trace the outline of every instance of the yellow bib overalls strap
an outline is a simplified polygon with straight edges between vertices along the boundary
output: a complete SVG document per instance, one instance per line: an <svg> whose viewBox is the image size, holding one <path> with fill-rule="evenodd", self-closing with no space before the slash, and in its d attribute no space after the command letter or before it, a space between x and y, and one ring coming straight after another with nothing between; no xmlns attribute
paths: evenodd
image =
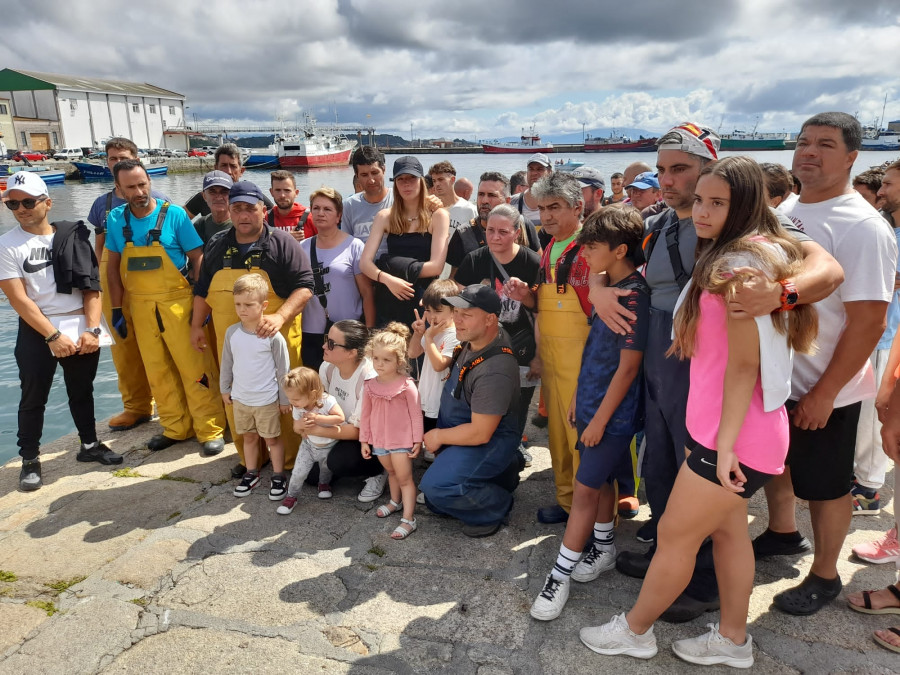
<svg viewBox="0 0 900 675"><path fill-rule="evenodd" d="M549 448L556 487L557 502L568 512L571 508L575 474L578 466L577 433L566 421L567 411L576 390L583 349L590 331L590 326L575 289L568 283L569 272L580 248L573 242L561 255L555 271L549 267L549 253L552 248L552 243L546 248L547 266L542 265L538 296L539 355L542 361L541 384L548 417Z"/></svg>
<svg viewBox="0 0 900 675"><path fill-rule="evenodd" d="M139 417L145 417L153 414L153 399L148 380L135 336L127 291L122 299L122 309L127 329L127 337L123 338L116 333L110 349L112 359L118 375L117 382L125 412ZM101 253L99 269L103 293L101 295L102 311L108 325L112 326L112 310L107 278L108 260L108 250L104 247ZM105 232L106 222L111 211L114 191L107 192L103 226Z"/></svg>
<svg viewBox="0 0 900 675"><path fill-rule="evenodd" d="M223 437L225 418L218 383L218 372L211 354L198 355L192 348L190 338L190 323L193 300L191 285L181 271L177 269L160 243L161 232L169 205L162 203L154 229L148 233L149 245L134 246L130 210L126 205L124 234L125 244L121 259L121 278L129 298L135 334L153 395L156 401L164 436L177 440L185 440L195 435L200 443Z"/></svg>
<svg viewBox="0 0 900 675"><path fill-rule="evenodd" d="M224 345L224 338L227 328L239 321L234 305L233 290L234 282L240 277L250 272L259 274L266 280L269 286L267 313L273 313L283 305L285 300L275 294L268 274L260 268L261 250L252 248L247 255L242 255L235 245L228 247L224 255L222 269L216 272L211 279L206 300L212 311L212 322L216 339L218 357L220 360ZM301 325L301 317L299 313L292 322L285 322L280 331L287 343L291 369L301 365L300 351L302 334ZM293 430L292 414L288 413L281 416L282 439L285 450L285 469L292 469L301 439ZM244 461L242 437L233 434L236 447L243 465ZM233 407L226 407L226 413L230 427L234 432ZM268 460L268 452L261 442L260 453L260 466Z"/></svg>

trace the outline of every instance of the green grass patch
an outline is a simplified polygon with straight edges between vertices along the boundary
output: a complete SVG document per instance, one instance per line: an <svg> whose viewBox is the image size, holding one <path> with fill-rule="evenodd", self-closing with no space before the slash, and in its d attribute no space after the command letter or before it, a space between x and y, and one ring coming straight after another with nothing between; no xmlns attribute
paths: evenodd
<svg viewBox="0 0 900 675"><path fill-rule="evenodd" d="M0 570L0 581L7 582L14 582L17 580L17 576L14 572L4 570Z"/></svg>
<svg viewBox="0 0 900 675"><path fill-rule="evenodd" d="M229 476L218 481L215 481L211 483L214 486L220 486L230 482L232 480Z"/></svg>
<svg viewBox="0 0 900 675"><path fill-rule="evenodd" d="M175 512L174 512L168 516L167 520L171 520L181 515L181 511L177 511Z"/></svg>
<svg viewBox="0 0 900 675"><path fill-rule="evenodd" d="M78 576L67 580L59 580L49 583L43 584L47 587L59 593L60 593L88 578L85 576Z"/></svg>
<svg viewBox="0 0 900 675"><path fill-rule="evenodd" d="M202 492L195 496L195 497L193 501L198 502L204 499L205 495L206 494Z"/></svg>
<svg viewBox="0 0 900 675"><path fill-rule="evenodd" d="M135 469L131 467L125 467L112 471L112 475L116 477L125 478L134 478L145 477Z"/></svg>
<svg viewBox="0 0 900 675"><path fill-rule="evenodd" d="M199 483L200 481L187 477L181 476L174 476L167 474L162 474L159 478L159 480L164 480L180 482L189 483Z"/></svg>
<svg viewBox="0 0 900 675"><path fill-rule="evenodd" d="M52 617L52 616L59 611L56 607L52 602L34 600L24 603L28 606L34 607L42 610L46 612L48 616Z"/></svg>
<svg viewBox="0 0 900 675"><path fill-rule="evenodd" d="M374 572L380 567L377 565L369 563L365 564L365 566L368 570Z"/></svg>
<svg viewBox="0 0 900 675"><path fill-rule="evenodd" d="M149 603L149 599L145 597L135 598L130 600L129 602L142 607L146 607Z"/></svg>
<svg viewBox="0 0 900 675"><path fill-rule="evenodd" d="M386 553L385 549L384 549L377 545L376 545L368 550L368 553L372 554L379 557L383 557Z"/></svg>

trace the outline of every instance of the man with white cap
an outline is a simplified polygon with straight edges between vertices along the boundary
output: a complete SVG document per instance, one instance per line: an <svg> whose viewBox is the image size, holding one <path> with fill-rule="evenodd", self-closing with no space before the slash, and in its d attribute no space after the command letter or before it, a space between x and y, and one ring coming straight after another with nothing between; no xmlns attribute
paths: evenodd
<svg viewBox="0 0 900 675"><path fill-rule="evenodd" d="M540 234L541 219L537 200L531 193L531 187L541 178L552 173L553 165L545 153L535 153L529 157L527 164L526 179L528 187L524 192L513 195L510 202L527 219L537 228L540 236L541 247L545 249L552 236Z"/></svg>
<svg viewBox="0 0 900 675"><path fill-rule="evenodd" d="M720 138L709 128L688 121L671 129L659 139L657 160L658 180L667 209L646 221L645 257L648 261L644 273L651 290L650 326L644 364L646 413L645 418L646 447L642 459L642 471L651 512L651 521L639 531L639 539L652 542L684 455L687 436L685 421L690 363L665 354L672 343L672 322L676 301L693 270L697 238L692 219L694 192L702 168L718 158ZM794 228L791 233L800 241L806 257L802 273L778 285L779 290L791 286L799 291L799 302L812 302L828 294L843 279L840 267L832 257L800 231ZM700 548L695 574L685 591L662 618L671 621L686 621L719 606L710 546ZM590 296L598 315L615 333L624 334L628 331L618 320L619 315L633 316L616 300L625 293L612 289L594 288ZM656 547L652 547L645 555L623 551L617 560L617 568L627 575L643 578ZM750 284L750 290L768 298L772 290L759 284ZM753 315L767 314L778 307L773 307L745 307Z"/></svg>
<svg viewBox="0 0 900 675"><path fill-rule="evenodd" d="M35 173L22 171L11 176L1 199L13 214L19 226L0 236L0 288L19 317L15 354L21 386L21 397L18 412L18 443L22 459L19 486L22 491L35 491L43 485L39 452L45 409L57 364L62 366L71 414L81 440L77 461L119 464L123 458L98 441L95 428L93 387L98 365L101 316L100 285L98 263L84 222L59 221L51 224L48 219L52 204L46 185Z"/></svg>

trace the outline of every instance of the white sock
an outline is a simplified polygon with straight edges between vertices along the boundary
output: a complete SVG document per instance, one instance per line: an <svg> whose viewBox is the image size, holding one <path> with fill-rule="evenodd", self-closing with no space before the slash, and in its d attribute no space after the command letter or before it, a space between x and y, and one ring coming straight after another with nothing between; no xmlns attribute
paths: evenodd
<svg viewBox="0 0 900 675"><path fill-rule="evenodd" d="M593 531L594 535L594 545L598 550L606 552L616 552L615 543L614 522L605 523L595 522Z"/></svg>
<svg viewBox="0 0 900 675"><path fill-rule="evenodd" d="M98 441L96 441L89 444L83 444L83 446L85 450L89 450L93 448L97 445Z"/></svg>
<svg viewBox="0 0 900 675"><path fill-rule="evenodd" d="M563 581L567 580L571 575L574 569L581 557L581 552L571 550L561 545L558 557L553 569L551 571L551 575L558 580Z"/></svg>

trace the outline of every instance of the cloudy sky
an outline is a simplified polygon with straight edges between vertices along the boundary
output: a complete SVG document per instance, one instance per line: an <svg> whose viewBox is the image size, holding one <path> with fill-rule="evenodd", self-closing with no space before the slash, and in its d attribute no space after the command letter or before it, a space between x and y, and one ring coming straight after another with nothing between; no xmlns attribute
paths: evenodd
<svg viewBox="0 0 900 675"><path fill-rule="evenodd" d="M418 137L463 137L470 140L516 135L533 122L544 137L595 129L636 128L657 132L688 118L725 131L752 128L758 118L760 131L796 131L805 116L827 109L856 113L865 125L879 117L887 94L887 120L900 120L900 17L897 0L679 0L490 0L155 0L143 3L108 0L31 0L26 3L3 3L0 67L147 82L185 94L192 113L202 120L273 120L280 114L290 121L307 109L323 120L335 106L341 121L373 125L378 131Z"/></svg>

